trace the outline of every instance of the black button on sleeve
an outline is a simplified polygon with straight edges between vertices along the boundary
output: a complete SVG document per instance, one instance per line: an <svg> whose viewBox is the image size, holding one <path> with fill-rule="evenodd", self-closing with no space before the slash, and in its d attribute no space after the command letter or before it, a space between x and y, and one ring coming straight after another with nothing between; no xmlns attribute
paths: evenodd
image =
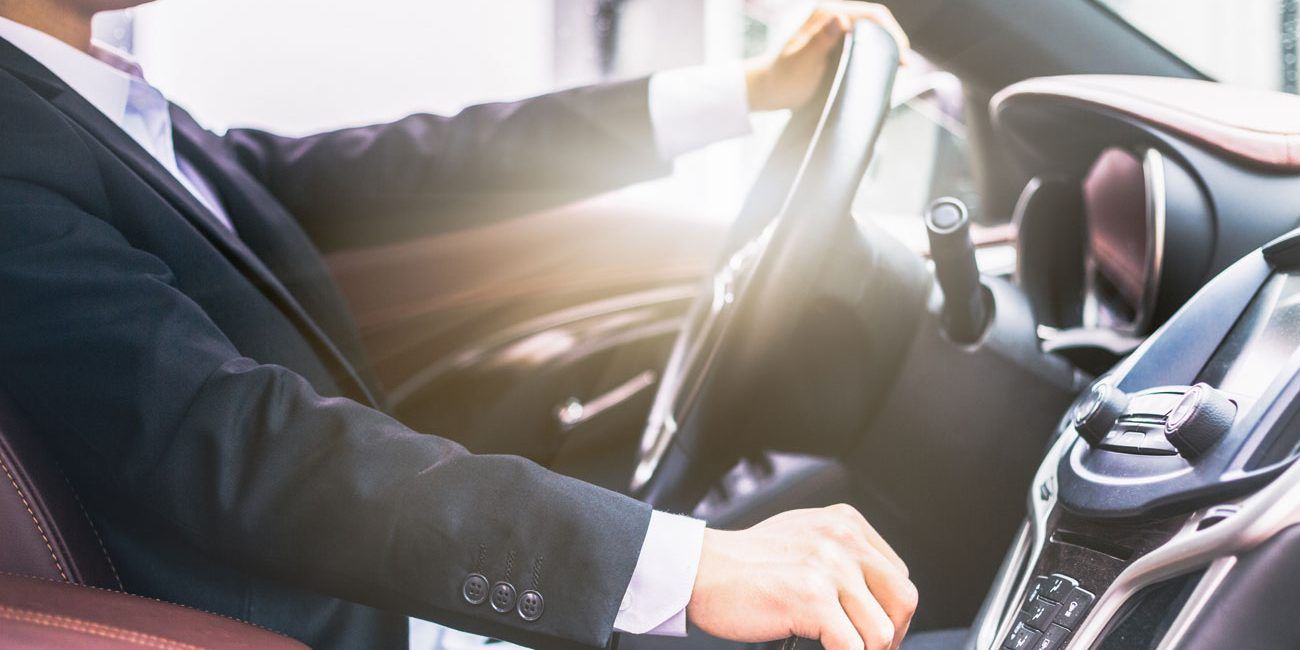
<svg viewBox="0 0 1300 650"><path fill-rule="evenodd" d="M517 611L521 618L530 622L535 621L540 618L544 610L544 600L541 594L534 590L525 590L519 597L517 607Z"/></svg>
<svg viewBox="0 0 1300 650"><path fill-rule="evenodd" d="M505 613L510 611L514 608L516 601L516 588L508 582L500 581L492 585L490 596L490 603L493 609L500 613Z"/></svg>
<svg viewBox="0 0 1300 650"><path fill-rule="evenodd" d="M480 574L475 573L468 576L462 586L462 594L467 603L473 605L477 605L483 603L488 594L489 583L485 577Z"/></svg>

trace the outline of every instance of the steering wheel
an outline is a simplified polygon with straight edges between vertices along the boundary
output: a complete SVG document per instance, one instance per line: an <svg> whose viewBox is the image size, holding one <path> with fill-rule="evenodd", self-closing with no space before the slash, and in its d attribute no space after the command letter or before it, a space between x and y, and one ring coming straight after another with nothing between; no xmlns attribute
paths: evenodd
<svg viewBox="0 0 1300 650"><path fill-rule="evenodd" d="M771 354L799 336L800 317L815 289L826 255L852 224L850 205L868 165L888 109L899 55L895 41L882 27L862 21L834 53L819 98L793 114L726 238L723 252L705 286L688 311L657 390L641 444L631 486L633 494L659 508L690 512L721 471L718 451L735 425L727 416L744 407L755 379L771 368Z"/></svg>

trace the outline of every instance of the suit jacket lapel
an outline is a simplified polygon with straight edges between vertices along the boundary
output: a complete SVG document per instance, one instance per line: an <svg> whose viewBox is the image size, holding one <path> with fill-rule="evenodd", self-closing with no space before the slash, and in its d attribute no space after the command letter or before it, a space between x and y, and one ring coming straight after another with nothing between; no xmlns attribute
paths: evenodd
<svg viewBox="0 0 1300 650"><path fill-rule="evenodd" d="M38 92L116 154L142 181L176 209L240 269L257 286L290 316L331 366L340 380L353 384L352 388L373 405L380 406L369 386L358 376L350 363L286 288L250 249L142 147L102 113L35 60L5 40L0 39L0 65L29 83Z"/></svg>

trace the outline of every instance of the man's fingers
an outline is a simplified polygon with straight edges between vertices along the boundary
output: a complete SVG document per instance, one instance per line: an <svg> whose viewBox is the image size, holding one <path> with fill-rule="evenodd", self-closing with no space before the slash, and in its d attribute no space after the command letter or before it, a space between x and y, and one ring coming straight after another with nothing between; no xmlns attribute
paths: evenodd
<svg viewBox="0 0 1300 650"><path fill-rule="evenodd" d="M853 22L857 20L868 20L884 28L895 40L901 52L910 48L910 42L906 34L888 8L877 4L857 2L831 2L821 6L822 11L851 19L844 29L851 30Z"/></svg>
<svg viewBox="0 0 1300 650"><path fill-rule="evenodd" d="M820 623L820 632L818 639L826 650L865 650L864 642L857 629L841 606L835 604L826 607Z"/></svg>
<svg viewBox="0 0 1300 650"><path fill-rule="evenodd" d="M918 594L913 584L904 576L899 573L887 559L873 552L869 552L860 557L861 568L865 583L864 587L868 590L889 621L896 640L904 635L917 606Z"/></svg>
<svg viewBox="0 0 1300 650"><path fill-rule="evenodd" d="M868 589L866 584L860 581L848 580L841 591L840 602L867 650L890 650L894 645L895 640L901 638L898 627L878 601Z"/></svg>

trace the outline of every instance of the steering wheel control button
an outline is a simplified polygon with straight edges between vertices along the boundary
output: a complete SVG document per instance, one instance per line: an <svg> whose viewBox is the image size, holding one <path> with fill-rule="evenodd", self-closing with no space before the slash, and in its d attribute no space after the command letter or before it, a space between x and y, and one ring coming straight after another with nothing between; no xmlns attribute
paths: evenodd
<svg viewBox="0 0 1300 650"><path fill-rule="evenodd" d="M1031 627L1041 631L1046 630L1048 626L1056 617L1058 613L1062 608L1062 604L1049 601L1040 597L1030 604L1024 611L1025 616L1022 622Z"/></svg>
<svg viewBox="0 0 1300 650"><path fill-rule="evenodd" d="M1101 444L1124 413L1129 401L1128 396L1107 381L1098 381L1092 385L1088 392L1076 403L1071 413L1072 423L1078 434L1095 447Z"/></svg>
<svg viewBox="0 0 1300 650"><path fill-rule="evenodd" d="M541 594L534 590L526 590L519 596L516 609L520 617L524 620L530 622L538 620L541 616L544 610L544 600Z"/></svg>
<svg viewBox="0 0 1300 650"><path fill-rule="evenodd" d="M1093 594L1077 587L1070 591L1061 604L1053 622L1072 630L1076 628L1086 614L1095 599Z"/></svg>
<svg viewBox="0 0 1300 650"><path fill-rule="evenodd" d="M1042 597L1058 603L1062 602L1074 588L1078 586L1078 582L1067 576L1059 574L1053 574L1048 578L1047 585L1042 595Z"/></svg>
<svg viewBox="0 0 1300 650"><path fill-rule="evenodd" d="M1072 631L1057 624L1052 624L1042 635L1037 642L1032 648L1032 650L1059 650L1065 647L1065 641Z"/></svg>
<svg viewBox="0 0 1300 650"><path fill-rule="evenodd" d="M1168 414L1164 432L1167 439L1184 457L1191 459L1208 452L1231 428L1237 409L1236 404L1223 393L1202 382L1187 391L1180 402Z"/></svg>
<svg viewBox="0 0 1300 650"><path fill-rule="evenodd" d="M490 596L490 603L493 609L500 613L506 613L514 609L516 602L516 588L508 582L500 581L492 585Z"/></svg>
<svg viewBox="0 0 1300 650"><path fill-rule="evenodd" d="M475 573L468 576L462 586L462 594L466 602L472 605L478 605L484 602L487 597L489 588L489 584L486 578L480 574Z"/></svg>
<svg viewBox="0 0 1300 650"><path fill-rule="evenodd" d="M1031 650L1039 641L1041 634L1040 632L1022 623L1017 623L1005 640L1003 647L1008 650Z"/></svg>

